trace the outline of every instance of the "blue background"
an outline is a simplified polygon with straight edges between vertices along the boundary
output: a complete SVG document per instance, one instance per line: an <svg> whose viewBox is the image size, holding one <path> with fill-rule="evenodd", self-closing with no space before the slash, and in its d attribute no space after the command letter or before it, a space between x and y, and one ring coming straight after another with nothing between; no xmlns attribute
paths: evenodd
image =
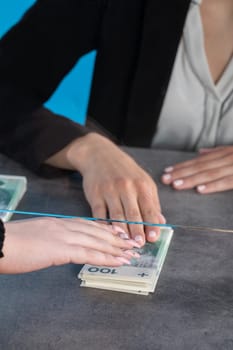
<svg viewBox="0 0 233 350"><path fill-rule="evenodd" d="M82 57L72 70L63 80L51 98L47 101L46 106L55 112L61 114L81 123L85 122L86 113L92 76L96 52L94 51ZM35 3L35 0L0 0L0 37L13 25L19 20L28 7Z"/></svg>

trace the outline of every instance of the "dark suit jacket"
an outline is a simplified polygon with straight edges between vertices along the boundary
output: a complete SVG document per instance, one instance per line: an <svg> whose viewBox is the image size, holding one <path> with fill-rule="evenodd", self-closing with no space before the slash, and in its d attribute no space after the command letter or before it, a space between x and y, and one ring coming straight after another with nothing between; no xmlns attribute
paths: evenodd
<svg viewBox="0 0 233 350"><path fill-rule="evenodd" d="M97 49L97 56L88 115L122 143L133 146L149 147L156 125L166 91L190 1L186 0L161 1L155 0L38 0L18 24L9 31L0 42L0 151L36 170L44 160L61 149L75 138L86 133L87 129L61 117L56 117L49 111L43 108L43 104L51 95L62 79L82 55L93 49Z"/></svg>

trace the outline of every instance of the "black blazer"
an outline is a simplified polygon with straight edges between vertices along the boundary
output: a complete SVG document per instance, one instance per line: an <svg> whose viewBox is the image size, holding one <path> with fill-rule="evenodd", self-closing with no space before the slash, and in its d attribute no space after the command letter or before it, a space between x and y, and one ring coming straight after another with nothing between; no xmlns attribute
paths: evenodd
<svg viewBox="0 0 233 350"><path fill-rule="evenodd" d="M190 0L159 1L155 0L38 0L25 15L20 22L9 31L0 42L0 151L36 170L44 160L61 149L75 138L86 133L87 129L61 117L54 117L53 113L43 108L43 104L51 95L59 83L82 55L93 49L97 49L97 56L88 113L88 115L122 143L133 146L149 147L152 139L168 84L180 38L189 6Z"/></svg>

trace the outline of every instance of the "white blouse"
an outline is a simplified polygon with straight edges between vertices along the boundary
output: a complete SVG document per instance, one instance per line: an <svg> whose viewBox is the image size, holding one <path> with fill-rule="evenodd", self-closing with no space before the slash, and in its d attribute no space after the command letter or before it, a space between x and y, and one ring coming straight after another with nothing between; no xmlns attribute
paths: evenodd
<svg viewBox="0 0 233 350"><path fill-rule="evenodd" d="M219 145L233 144L233 58L229 63L217 84L214 83L209 68L204 46L204 40L202 24L199 6L202 0L196 0L191 3L186 21L182 38L178 50L173 70L167 92L158 122L157 131L152 141L152 147L161 148L168 148L190 150L196 150L202 147L213 147Z"/></svg>

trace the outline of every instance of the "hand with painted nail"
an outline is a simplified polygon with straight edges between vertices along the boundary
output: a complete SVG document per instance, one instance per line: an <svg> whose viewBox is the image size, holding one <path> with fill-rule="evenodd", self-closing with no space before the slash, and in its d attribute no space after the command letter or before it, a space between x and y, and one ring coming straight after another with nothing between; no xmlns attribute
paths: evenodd
<svg viewBox="0 0 233 350"><path fill-rule="evenodd" d="M71 144L66 151L67 167L71 169L75 169L79 170L83 177L83 186L86 197L91 207L93 216L103 218L109 217L113 219L135 221L145 221L164 224L165 220L161 213L161 209L156 185L151 177L128 155L108 139L95 133L92 133L80 138ZM132 225L118 224L124 231L129 232L130 236L140 244L142 245L147 241L154 242L158 239L160 230L157 228L153 229L136 224ZM47 160L50 165L58 166L57 160L54 157Z"/></svg>
<svg viewBox="0 0 233 350"><path fill-rule="evenodd" d="M195 188L200 193L206 194L208 193L219 192L233 189L233 146L221 146L214 148L200 150L198 156L191 160L180 163L170 166L165 169L161 179L164 184L170 185L177 190L181 190Z"/></svg>
<svg viewBox="0 0 233 350"><path fill-rule="evenodd" d="M130 239L124 239L118 236L124 233L121 229L108 225L96 223L78 219L35 218L35 219L12 221L5 224L6 233L3 248L4 257L0 259L0 273L23 273L37 270L51 266L55 266L70 263L83 264L85 263L97 265L114 266L120 266L124 264L130 264L131 257L137 257L133 251L134 247L141 247L136 242Z"/></svg>

